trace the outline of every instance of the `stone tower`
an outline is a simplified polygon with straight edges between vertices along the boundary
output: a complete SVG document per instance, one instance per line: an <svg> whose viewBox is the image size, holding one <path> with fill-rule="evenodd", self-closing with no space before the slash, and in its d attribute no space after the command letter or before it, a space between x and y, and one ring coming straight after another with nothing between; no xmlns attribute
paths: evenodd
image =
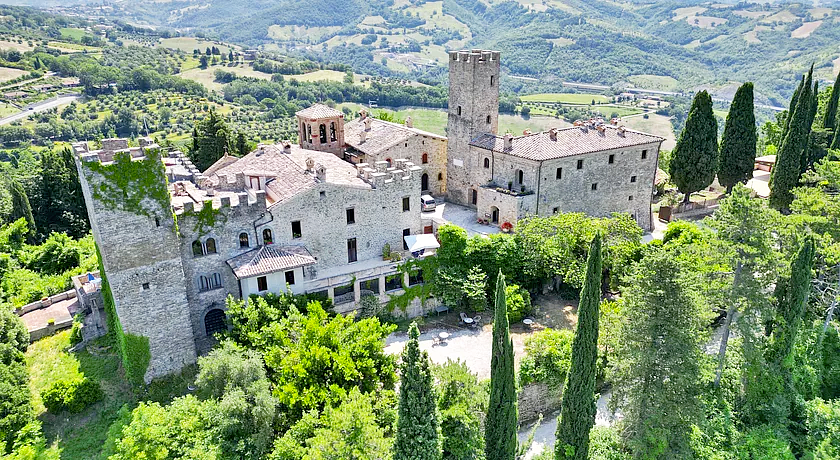
<svg viewBox="0 0 840 460"><path fill-rule="evenodd" d="M150 359L144 378L147 382L154 378L179 371L182 367L197 361L177 229L173 217L160 148L147 139L141 139L141 147L129 148L125 139L104 139L101 150L89 151L86 143L74 144L76 163L92 229L113 298L115 313L123 334L148 338Z"/></svg>
<svg viewBox="0 0 840 460"><path fill-rule="evenodd" d="M344 114L340 111L322 104L315 104L310 107L296 113L300 140L299 144L301 148L332 153L343 158L344 148Z"/></svg>
<svg viewBox="0 0 840 460"><path fill-rule="evenodd" d="M500 53L496 51L478 50L454 51L449 53L449 91L447 135L448 139L447 182L448 199L461 205L475 206L473 199L473 190L477 184L471 177L474 171L478 171L480 159L470 156L469 141L481 133L497 134L498 128L499 87L500 71Z"/></svg>

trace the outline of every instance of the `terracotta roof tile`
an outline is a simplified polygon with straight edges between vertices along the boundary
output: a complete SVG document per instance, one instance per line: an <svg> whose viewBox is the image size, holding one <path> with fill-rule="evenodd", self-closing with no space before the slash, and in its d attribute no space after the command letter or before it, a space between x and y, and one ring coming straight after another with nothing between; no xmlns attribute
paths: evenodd
<svg viewBox="0 0 840 460"><path fill-rule="evenodd" d="M345 123L345 143L364 153L371 155L375 155L387 149L405 141L414 136L424 136L443 139L444 137L414 128L410 128L403 125L372 118L371 129L368 131L364 142L360 142L360 134L365 128L364 124L361 119L356 119L349 122Z"/></svg>
<svg viewBox="0 0 840 460"><path fill-rule="evenodd" d="M549 132L545 132L513 137L511 148L504 148L504 138L493 134L482 134L470 141L471 146L494 151L532 160L541 161L601 151L624 148L660 142L665 139L660 137L626 129L622 136L617 127L606 125L603 133L593 128L583 129L579 127L573 127L557 130L556 140L552 140Z"/></svg>
<svg viewBox="0 0 840 460"><path fill-rule="evenodd" d="M234 272L235 276L239 279L263 275L280 271L284 271L315 264L316 260L307 249L301 246L283 246L265 245L227 260L227 263Z"/></svg>
<svg viewBox="0 0 840 460"><path fill-rule="evenodd" d="M309 107L300 111L296 112L296 115L303 118L315 119L320 118L343 117L344 115L341 111L322 104L317 104L317 103Z"/></svg>

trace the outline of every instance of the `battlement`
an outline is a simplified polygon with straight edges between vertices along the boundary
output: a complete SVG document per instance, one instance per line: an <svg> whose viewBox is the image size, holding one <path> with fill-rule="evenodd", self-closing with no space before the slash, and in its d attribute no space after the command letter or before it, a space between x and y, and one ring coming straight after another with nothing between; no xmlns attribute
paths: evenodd
<svg viewBox="0 0 840 460"><path fill-rule="evenodd" d="M171 199L176 215L183 215L202 212L208 204L213 209L226 212L240 208L247 208L246 213L261 213L266 211L266 191L245 189L237 192L223 191L212 189L204 190L200 189L190 182L177 182L172 185L171 192Z"/></svg>
<svg viewBox="0 0 840 460"><path fill-rule="evenodd" d="M360 163L356 165L358 173L358 177L373 186L375 189L383 186L387 186L394 183L401 184L414 178L418 178L417 173L423 169L406 159L398 159L394 161L395 167L389 167L387 161L376 161L373 168L367 163Z"/></svg>
<svg viewBox="0 0 840 460"><path fill-rule="evenodd" d="M72 145L74 152L79 157L82 162L98 162L102 164L108 164L113 162L115 156L121 153L127 153L132 160L145 158L147 150L157 150L161 147L147 138L140 138L141 142L139 147L128 147L127 139L102 139L102 148L98 150L90 150L87 142L80 142Z"/></svg>
<svg viewBox="0 0 840 460"><path fill-rule="evenodd" d="M468 64L472 65L488 63L494 63L495 65L499 65L500 57L500 52L488 50L473 49L471 50L449 51L450 63L450 67L454 63Z"/></svg>

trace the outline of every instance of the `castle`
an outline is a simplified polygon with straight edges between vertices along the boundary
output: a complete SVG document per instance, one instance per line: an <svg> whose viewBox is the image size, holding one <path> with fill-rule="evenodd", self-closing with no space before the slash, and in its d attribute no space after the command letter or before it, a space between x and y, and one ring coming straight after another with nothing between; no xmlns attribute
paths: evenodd
<svg viewBox="0 0 840 460"><path fill-rule="evenodd" d="M575 127L519 136L498 135L499 52L474 50L450 53L450 95L447 138L414 128L410 120L397 124L366 116L345 123L343 112L318 104L298 112L299 144L260 145L242 159L226 155L202 173L181 152L165 152L149 139L140 139L140 146L129 148L126 140L106 139L99 150L90 150L86 143L75 144L76 161L92 228L113 299L115 312L123 332L148 338L151 358L145 380L177 371L213 346L213 334L225 329L225 299L274 292L314 293L333 300L337 312L356 310L363 295L373 295L384 301L404 288L422 282L422 272L401 273L397 259L410 256L407 238L435 231L421 217L419 197L424 192L476 210L476 216L497 225L530 216L575 211L601 216L616 212L630 213L645 230L651 227L650 201L661 138L594 120ZM406 315L424 313L417 301Z"/></svg>

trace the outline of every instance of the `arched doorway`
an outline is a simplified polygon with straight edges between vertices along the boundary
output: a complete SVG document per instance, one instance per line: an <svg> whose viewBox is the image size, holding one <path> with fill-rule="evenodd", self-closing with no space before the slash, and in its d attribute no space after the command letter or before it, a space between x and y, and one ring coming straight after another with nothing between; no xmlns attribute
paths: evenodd
<svg viewBox="0 0 840 460"><path fill-rule="evenodd" d="M421 191L428 191L429 189L429 177L427 173L424 173L421 177Z"/></svg>
<svg viewBox="0 0 840 460"><path fill-rule="evenodd" d="M497 207L493 206L492 208L491 206L491 223L496 224L498 224L499 220L499 210Z"/></svg>
<svg viewBox="0 0 840 460"><path fill-rule="evenodd" d="M209 311L206 313L204 320L206 335L210 337L219 332L227 331L226 316L223 310L217 308Z"/></svg>

